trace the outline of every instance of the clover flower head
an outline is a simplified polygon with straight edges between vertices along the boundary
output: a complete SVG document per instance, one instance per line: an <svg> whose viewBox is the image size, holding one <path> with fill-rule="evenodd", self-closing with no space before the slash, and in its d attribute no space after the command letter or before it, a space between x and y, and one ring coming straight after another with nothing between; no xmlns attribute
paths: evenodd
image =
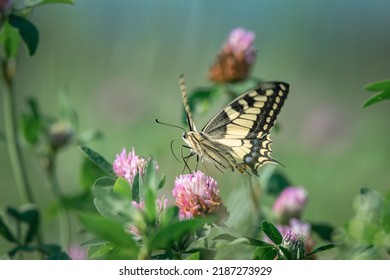
<svg viewBox="0 0 390 280"><path fill-rule="evenodd" d="M235 29L230 33L229 37L224 46L224 48L229 49L238 56L244 54L246 60L249 64L253 64L255 59L256 54L256 50L253 45L256 37L254 33L243 28L240 27Z"/></svg>
<svg viewBox="0 0 390 280"><path fill-rule="evenodd" d="M294 218L292 218L287 225L276 225L277 229L278 229L282 236L284 236L291 232L300 236L303 236L305 239L305 248L306 252L311 252L314 248L315 242L312 236L311 231L311 225L308 223L299 220ZM264 240L268 242L270 242L270 240L265 236Z"/></svg>
<svg viewBox="0 0 390 280"><path fill-rule="evenodd" d="M273 206L273 211L276 216L281 222L286 223L292 218L300 218L301 215L307 203L308 197L307 193L305 189L301 187L295 187L291 186L284 189L276 200Z"/></svg>
<svg viewBox="0 0 390 280"><path fill-rule="evenodd" d="M127 148L123 148L122 152L118 155L117 154L113 164L113 169L117 176L125 178L132 185L135 175L139 173L141 177L144 173L146 168L147 162L144 158L140 157L135 153L134 148L132 148L132 151L127 154L126 149Z"/></svg>
<svg viewBox="0 0 390 280"><path fill-rule="evenodd" d="M215 61L209 70L209 79L217 83L227 83L243 81L248 77L256 58L256 48L254 47L255 35L254 33L243 28L235 28L230 34L223 46Z"/></svg>
<svg viewBox="0 0 390 280"><path fill-rule="evenodd" d="M173 190L173 195L175 198L175 202L179 209L179 219L188 219L200 216L202 217L213 216L217 217L218 222L222 222L228 215L227 210L222 201L219 191L217 183L212 177L206 175L200 171L197 171L190 174L181 175L175 179L175 186Z"/></svg>
<svg viewBox="0 0 390 280"><path fill-rule="evenodd" d="M305 252L306 237L303 235L295 233L294 232L290 230L283 236L282 245L284 247L290 252L292 259L296 259L299 260L304 258Z"/></svg>

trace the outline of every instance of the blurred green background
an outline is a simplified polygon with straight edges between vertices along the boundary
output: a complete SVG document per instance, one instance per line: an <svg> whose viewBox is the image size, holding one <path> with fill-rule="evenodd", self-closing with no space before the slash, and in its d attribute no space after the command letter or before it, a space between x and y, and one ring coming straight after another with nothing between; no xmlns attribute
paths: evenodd
<svg viewBox="0 0 390 280"><path fill-rule="evenodd" d="M230 31L240 26L256 33L257 61L252 75L267 80L282 80L291 84L291 92L278 119L281 131L272 134L274 157L287 167L280 167L294 184L305 187L309 193L309 203L303 218L314 221L326 221L337 226L343 225L353 214L353 200L361 187L369 187L384 193L390 189L390 128L390 102L383 102L362 110L362 103L372 95L364 90L364 84L390 78L390 0L361 1L288 1L244 1L200 0L130 1L76 0L75 6L51 5L39 7L33 12L31 20L40 31L40 42L37 54L29 58L24 51L19 61L16 85L20 110L25 99L30 96L37 97L44 112L58 115L58 93L66 88L79 114L81 131L92 127L104 132L105 137L89 145L111 161L123 147L135 147L136 153L143 156L154 155L160 166L160 172L168 175L165 191L170 200L174 178L181 173L183 166L174 159L169 147L171 139L181 136L182 131L155 124L155 119L181 125L182 104L178 84L178 76L184 72L189 89L212 84L207 79L207 71ZM236 172L219 173L211 164L207 170L218 182L232 216L238 219L249 213L239 209L249 204L250 190L242 187L248 178ZM63 152L59 159L58 174L63 192L70 195L79 191L80 167L83 155L75 146ZM20 204L5 145L0 145L0 207ZM32 151L26 150L25 157L37 200L45 208L49 208L53 199ZM219 101L207 115L194 118L200 129L228 98ZM45 223L56 231L57 223L46 216ZM0 130L4 131L3 119L0 115Z"/></svg>

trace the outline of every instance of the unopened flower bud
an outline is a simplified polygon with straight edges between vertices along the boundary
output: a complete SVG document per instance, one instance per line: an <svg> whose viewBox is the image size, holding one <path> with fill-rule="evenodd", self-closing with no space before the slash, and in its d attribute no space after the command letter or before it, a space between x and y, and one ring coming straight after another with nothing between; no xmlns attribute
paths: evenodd
<svg viewBox="0 0 390 280"><path fill-rule="evenodd" d="M73 139L74 135L74 131L72 126L70 123L63 121L58 121L54 123L49 127L49 137L50 143L53 149L57 150L69 144Z"/></svg>

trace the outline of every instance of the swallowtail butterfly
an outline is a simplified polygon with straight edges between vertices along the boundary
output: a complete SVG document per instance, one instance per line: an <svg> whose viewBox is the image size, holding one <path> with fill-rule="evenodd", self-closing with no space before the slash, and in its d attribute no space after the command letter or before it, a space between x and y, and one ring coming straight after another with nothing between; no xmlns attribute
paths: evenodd
<svg viewBox="0 0 390 280"><path fill-rule="evenodd" d="M180 76L180 86L183 102L186 112L186 116L189 127L189 131L185 132L182 137L191 150L191 154L186 159L193 155L197 155L197 159L202 161L207 160L213 162L217 168L229 168L234 171L236 169L243 173L253 174L258 176L257 169L265 163L278 163L271 156L271 147L270 131L274 124L278 114L282 107L289 91L289 84L282 82L264 82L246 91L232 101L219 111L205 126L202 130L198 131L193 121L189 105L184 77Z"/></svg>

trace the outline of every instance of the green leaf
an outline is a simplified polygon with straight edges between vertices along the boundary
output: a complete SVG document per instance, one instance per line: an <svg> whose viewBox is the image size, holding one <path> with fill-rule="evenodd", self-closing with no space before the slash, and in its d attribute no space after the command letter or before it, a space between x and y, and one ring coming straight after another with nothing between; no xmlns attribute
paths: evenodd
<svg viewBox="0 0 390 280"><path fill-rule="evenodd" d="M123 197L113 192L113 186L114 182L109 178L100 178L95 184L93 188L93 192L95 196L94 203L96 208L100 214L107 218L115 220L124 223L129 222L133 220L134 210L133 206L131 204L130 200Z"/></svg>
<svg viewBox="0 0 390 280"><path fill-rule="evenodd" d="M161 218L160 225L163 226L164 226L171 223L175 221L177 221L179 213L179 208L176 206L170 206L172 207L167 207L167 208L164 212Z"/></svg>
<svg viewBox="0 0 390 280"><path fill-rule="evenodd" d="M252 259L255 260L274 260L277 255L277 251L273 245L264 245L266 246L257 247L254 251L252 255Z"/></svg>
<svg viewBox="0 0 390 280"><path fill-rule="evenodd" d="M138 203L140 202L139 189L140 189L141 181L141 177L140 177L138 172L137 173L134 177L133 184L131 187L131 199Z"/></svg>
<svg viewBox="0 0 390 280"><path fill-rule="evenodd" d="M39 213L37 208L35 207L29 207L26 209L22 210L20 214L21 220L28 224L28 229L25 236L24 243L27 244L31 242L36 236L38 231L39 223Z"/></svg>
<svg viewBox="0 0 390 280"><path fill-rule="evenodd" d="M17 241L13 234L12 233L8 228L4 221L3 221L1 217L0 218L0 235L1 235L7 240L10 242L17 243Z"/></svg>
<svg viewBox="0 0 390 280"><path fill-rule="evenodd" d="M224 234L220 234L213 238L213 240L221 240L231 242L237 239L237 237L231 235L226 233L222 233Z"/></svg>
<svg viewBox="0 0 390 280"><path fill-rule="evenodd" d="M27 206L23 206L19 209L18 209L11 207L7 207L7 213L16 219L17 221L25 223L28 225L28 229L24 238L24 244L27 244L31 242L36 236L38 230L39 224L39 213L38 209L34 206L30 205L25 205Z"/></svg>
<svg viewBox="0 0 390 280"><path fill-rule="evenodd" d="M306 256L310 256L320 252L335 248L337 246L334 244L326 244L328 245L324 245L319 247L315 249L311 252L307 254L306 255Z"/></svg>
<svg viewBox="0 0 390 280"><path fill-rule="evenodd" d="M117 177L113 170L112 164L106 160L103 156L91 149L85 146L80 146L80 149L86 154L89 159L93 162L104 172L108 175L115 177Z"/></svg>
<svg viewBox="0 0 390 280"><path fill-rule="evenodd" d="M255 246L263 246L270 245L270 244L264 241L257 239L245 236L247 237L244 237L248 240L250 245Z"/></svg>
<svg viewBox="0 0 390 280"><path fill-rule="evenodd" d="M113 188L113 192L129 200L130 202L131 196L131 187L129 182L125 179L121 177L118 177L115 183Z"/></svg>
<svg viewBox="0 0 390 280"><path fill-rule="evenodd" d="M9 23L18 30L20 35L25 43L31 56L34 55L37 49L39 38L39 34L37 29L31 22L24 18L20 16L14 14L10 14L9 17Z"/></svg>
<svg viewBox="0 0 390 280"><path fill-rule="evenodd" d="M11 258L15 256L18 252L25 252L30 253L35 251L36 250L36 246L24 245L20 245L12 249L8 252L9 257Z"/></svg>
<svg viewBox="0 0 390 280"><path fill-rule="evenodd" d="M21 219L20 215L19 210L13 207L7 207L6 210L6 212L16 220L19 221L21 221Z"/></svg>
<svg viewBox="0 0 390 280"><path fill-rule="evenodd" d="M186 254L190 254L189 256L184 259L188 260L192 260L190 259L199 260L215 260L216 253L217 253L215 249L203 248L194 248L183 252ZM198 259L196 259L196 256L198 256ZM192 256L192 258L188 258L191 256Z"/></svg>
<svg viewBox="0 0 390 280"><path fill-rule="evenodd" d="M263 221L261 225L262 227L263 232L269 237L272 242L277 245L280 245L282 242L283 237L282 236L276 227L271 223L267 221Z"/></svg>
<svg viewBox="0 0 390 280"><path fill-rule="evenodd" d="M17 29L13 27L6 21L3 26L0 38L0 42L4 47L7 58L14 58L17 56L19 49L20 42L20 38L19 33Z"/></svg>
<svg viewBox="0 0 390 280"><path fill-rule="evenodd" d="M286 260L291 260L292 258L290 251L286 248L282 246L277 247L279 248L279 249L282 253L282 258Z"/></svg>
<svg viewBox="0 0 390 280"><path fill-rule="evenodd" d="M366 188L362 188L360 191L359 203L357 205L357 213L356 218L367 223L371 223L379 226L381 220L383 204L384 200L382 196L379 192Z"/></svg>
<svg viewBox="0 0 390 280"><path fill-rule="evenodd" d="M88 246L88 250L87 253L88 259L106 259L105 257L108 253L114 249L114 245L110 243L105 241L103 244L94 245Z"/></svg>
<svg viewBox="0 0 390 280"><path fill-rule="evenodd" d="M94 199L94 203L96 208L101 215L107 218L123 223L131 222L133 219L134 209L129 201L115 194L111 194L104 197L98 197Z"/></svg>
<svg viewBox="0 0 390 280"><path fill-rule="evenodd" d="M62 250L60 245L54 244L43 244L37 249L39 250L45 254L48 255L55 255L61 253Z"/></svg>
<svg viewBox="0 0 390 280"><path fill-rule="evenodd" d="M122 248L130 249L136 256L138 253L139 248L134 240L131 235L126 232L123 225L114 221L108 220L101 217L95 215L83 214L79 216L81 222L86 228L97 236L114 244Z"/></svg>
<svg viewBox="0 0 390 280"><path fill-rule="evenodd" d="M195 231L203 227L207 220L208 219L196 218L190 220L178 221L163 227L161 227L150 237L151 247L154 248L159 248L163 249L168 247L173 242L178 240L185 235Z"/></svg>
<svg viewBox="0 0 390 280"><path fill-rule="evenodd" d="M383 204L382 213L382 217L381 222L383 230L387 233L390 233L390 192L388 192L386 196Z"/></svg>
<svg viewBox="0 0 390 280"><path fill-rule="evenodd" d="M97 180L105 175L105 172L104 172L95 164L93 162L86 158L84 158L83 161L81 168L80 177L80 184L83 189L83 190L87 191L91 190L92 187L96 181Z"/></svg>
<svg viewBox="0 0 390 280"><path fill-rule="evenodd" d="M116 180L114 178L108 177L102 177L98 179L97 179L93 186L92 191L94 196L97 197L103 197L106 195L111 195L109 194L113 193L113 185L114 185Z"/></svg>
<svg viewBox="0 0 390 280"><path fill-rule="evenodd" d="M147 190L146 188L146 193L144 198L145 202L145 213L148 223L149 221L152 225L153 224L156 222L157 218L157 214L156 199L157 199L156 194L154 190L150 188L148 188Z"/></svg>
<svg viewBox="0 0 390 280"><path fill-rule="evenodd" d="M21 121L21 129L24 137L27 142L32 145L37 143L43 128L42 121L42 117L39 108L37 100L34 98L29 98L27 101L27 106L26 110L22 113L20 121Z"/></svg>
<svg viewBox="0 0 390 280"><path fill-rule="evenodd" d="M96 246L100 246L106 243L107 243L107 242L99 238L91 238L91 239L81 242L80 245L81 247Z"/></svg>
<svg viewBox="0 0 390 280"><path fill-rule="evenodd" d="M88 254L88 258L91 259L113 260L125 260L136 259L137 257L137 253L132 250L131 250L124 248L116 247L114 244L110 243L106 243L106 244L99 246L93 246L89 247Z"/></svg>
<svg viewBox="0 0 390 280"><path fill-rule="evenodd" d="M158 189L157 187L158 190L163 188L164 184L165 184L166 178L165 174L164 173L158 185Z"/></svg>
<svg viewBox="0 0 390 280"><path fill-rule="evenodd" d="M262 260L273 260L277 257L278 253L276 248L272 248L272 249L268 251L263 255Z"/></svg>
<svg viewBox="0 0 390 280"><path fill-rule="evenodd" d="M198 251L196 252L191 254L184 259L186 260L200 260L200 252Z"/></svg>
<svg viewBox="0 0 390 280"><path fill-rule="evenodd" d="M390 99L390 80L384 80L386 81L381 81L369 84L365 86L366 90L374 92L378 92L377 94L365 101L364 105L363 103L363 108L370 106L381 101Z"/></svg>
<svg viewBox="0 0 390 280"><path fill-rule="evenodd" d="M100 177L102 178L98 178L93 185L93 190L100 188L106 188L110 187L112 191L112 189L114 184L115 184L116 180L116 178L108 177Z"/></svg>
<svg viewBox="0 0 390 280"><path fill-rule="evenodd" d="M380 81L369 84L366 85L365 88L367 91L377 91L386 90L390 90L390 80L383 80L385 81Z"/></svg>
<svg viewBox="0 0 390 280"><path fill-rule="evenodd" d="M310 222L311 227L312 231L318 234L323 240L328 241L332 241L333 234L335 229L334 228L334 227L328 224L322 223L318 223Z"/></svg>
<svg viewBox="0 0 390 280"><path fill-rule="evenodd" d="M59 254L50 255L48 256L48 260L71 260L71 259L67 253L62 251L63 252L57 253Z"/></svg>
<svg viewBox="0 0 390 280"><path fill-rule="evenodd" d="M149 188L152 189L157 190L158 187L157 182L157 174L156 165L152 157L149 158L144 176L144 181L143 179L144 184L143 184L145 188Z"/></svg>

